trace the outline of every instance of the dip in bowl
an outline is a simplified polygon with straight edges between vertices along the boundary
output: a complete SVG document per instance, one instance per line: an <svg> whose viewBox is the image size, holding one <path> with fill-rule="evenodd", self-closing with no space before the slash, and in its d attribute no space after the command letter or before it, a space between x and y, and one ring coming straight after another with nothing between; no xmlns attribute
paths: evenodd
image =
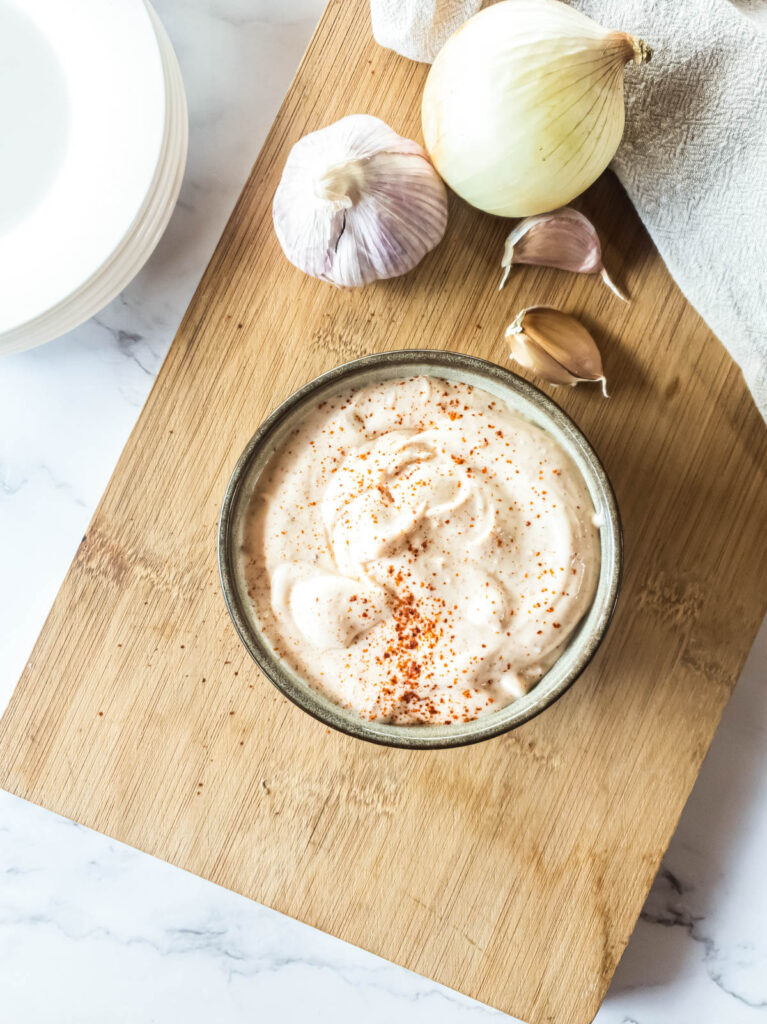
<svg viewBox="0 0 767 1024"><path fill-rule="evenodd" d="M577 677L593 655L610 621L621 573L620 524L612 490L596 455L571 420L538 390L502 367L463 354L409 350L370 356L328 372L295 393L264 422L237 463L224 499L219 532L219 562L225 599L238 633L261 669L285 695L324 723L364 740L406 747L445 747L487 739L527 721L555 700Z"/></svg>

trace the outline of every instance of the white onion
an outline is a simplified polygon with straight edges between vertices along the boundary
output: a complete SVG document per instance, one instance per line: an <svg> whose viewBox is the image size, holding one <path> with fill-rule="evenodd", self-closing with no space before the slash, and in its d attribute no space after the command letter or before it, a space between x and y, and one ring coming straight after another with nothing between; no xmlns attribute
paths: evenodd
<svg viewBox="0 0 767 1024"><path fill-rule="evenodd" d="M504 0L477 13L450 38L438 55L426 80L422 110L425 145L437 170L450 187L471 204L490 213L513 217L539 214L567 204L586 189L608 165L620 142L624 125L623 73L626 62L643 63L651 55L644 43L622 32L607 30L559 0Z"/></svg>

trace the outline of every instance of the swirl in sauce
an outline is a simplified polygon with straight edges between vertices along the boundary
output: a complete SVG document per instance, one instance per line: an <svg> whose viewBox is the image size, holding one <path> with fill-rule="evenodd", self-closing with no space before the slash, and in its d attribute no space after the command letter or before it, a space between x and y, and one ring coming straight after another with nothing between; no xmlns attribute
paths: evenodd
<svg viewBox="0 0 767 1024"><path fill-rule="evenodd" d="M342 394L313 406L270 461L255 490L243 537L246 580L260 626L275 650L309 684L363 717L399 724L466 722L503 707L526 693L554 662L593 600L599 569L599 543L592 502L580 472L553 437L492 394L471 386L430 376L388 381Z"/></svg>

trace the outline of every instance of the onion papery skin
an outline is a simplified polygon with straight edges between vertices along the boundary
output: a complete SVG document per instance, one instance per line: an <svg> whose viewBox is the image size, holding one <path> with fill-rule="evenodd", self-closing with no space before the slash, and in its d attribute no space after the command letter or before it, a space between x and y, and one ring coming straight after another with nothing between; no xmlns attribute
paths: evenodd
<svg viewBox="0 0 767 1024"><path fill-rule="evenodd" d="M630 59L640 63L650 55L645 45L625 33L605 30L591 19L558 0L502 0L476 14L450 38L437 57L427 78L422 105L423 132L427 151L442 178L461 197L480 210L506 217L523 217L547 212L569 203L589 187L608 165L621 141L624 125L623 69Z"/></svg>

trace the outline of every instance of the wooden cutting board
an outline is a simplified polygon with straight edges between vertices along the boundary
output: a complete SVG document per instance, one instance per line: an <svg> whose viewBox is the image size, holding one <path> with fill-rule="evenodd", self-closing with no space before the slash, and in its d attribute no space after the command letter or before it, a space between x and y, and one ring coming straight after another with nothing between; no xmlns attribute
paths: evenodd
<svg viewBox="0 0 767 1024"><path fill-rule="evenodd" d="M735 365L675 287L614 178L604 177L579 204L601 229L609 268L634 299L622 305L596 279L519 268L497 293L501 245L509 224L475 212L453 197L448 235L435 253L406 278L347 293L300 275L282 256L272 230L269 204L289 148L301 135L351 111L374 112L406 135L419 137L419 97L427 69L378 48L372 40L365 0L331 2L84 539L0 727L0 784L20 795L530 1021L586 1024L599 1005L767 605L766 433ZM587 387L554 393L595 444L613 480L625 522L626 568L622 597L609 637L586 674L553 708L517 732L472 748L423 753L373 747L328 731L278 695L244 654L224 609L216 568L216 520L228 476L240 451L264 415L297 386L338 362L376 350L407 346L451 348L506 362L503 329L521 306L553 303L582 316L601 342L613 398Z"/></svg>

